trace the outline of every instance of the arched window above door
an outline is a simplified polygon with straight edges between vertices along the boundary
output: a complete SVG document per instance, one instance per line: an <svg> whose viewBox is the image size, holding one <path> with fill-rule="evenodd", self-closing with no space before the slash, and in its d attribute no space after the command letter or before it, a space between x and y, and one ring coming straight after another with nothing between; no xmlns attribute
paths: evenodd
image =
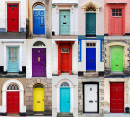
<svg viewBox="0 0 130 117"><path fill-rule="evenodd" d="M7 88L7 90L19 90L19 87L15 84L10 84Z"/></svg>
<svg viewBox="0 0 130 117"><path fill-rule="evenodd" d="M41 84L36 84L32 87L35 88L42 88L45 87Z"/></svg>
<svg viewBox="0 0 130 117"><path fill-rule="evenodd" d="M40 10L38 9L42 10L45 10L45 7L43 5L37 4L39 5L35 5L33 9L34 10Z"/></svg>
<svg viewBox="0 0 130 117"><path fill-rule="evenodd" d="M90 6L85 10L88 11L96 11L96 8L94 6Z"/></svg>
<svg viewBox="0 0 130 117"><path fill-rule="evenodd" d="M64 82L59 86L64 87L69 87L70 86L69 83L65 82Z"/></svg>
<svg viewBox="0 0 130 117"><path fill-rule="evenodd" d="M38 41L34 43L33 46L45 46L45 45L42 41Z"/></svg>

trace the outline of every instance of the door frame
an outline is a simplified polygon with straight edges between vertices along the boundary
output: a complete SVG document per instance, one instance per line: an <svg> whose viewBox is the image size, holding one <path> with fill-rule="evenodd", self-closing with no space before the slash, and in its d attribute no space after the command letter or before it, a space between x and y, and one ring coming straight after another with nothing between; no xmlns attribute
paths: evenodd
<svg viewBox="0 0 130 117"><path fill-rule="evenodd" d="M99 113L99 82L84 82L82 83L83 89L83 113ZM97 84L98 95L97 98L98 102L97 105L97 112L85 112L85 99L84 101L85 97L84 99L85 93L84 94L85 89L84 88L85 84Z"/></svg>
<svg viewBox="0 0 130 117"><path fill-rule="evenodd" d="M19 105L19 113L25 113L26 111L26 106L24 106L24 89L23 85L19 80L15 79L11 79L7 80L3 85L2 90L2 107L1 105L2 110L0 110L4 113L8 112L7 111L7 101L6 103L7 95L7 91L8 93L7 87L12 83L16 83L19 87L19 102L20 100Z"/></svg>
<svg viewBox="0 0 130 117"><path fill-rule="evenodd" d="M112 3L114 4L107 4L109 5L109 9L107 10L109 10L108 17L109 21L108 22L108 36L111 36L111 25L112 13L112 9L122 9L122 12L123 17L122 21L123 19L122 24L123 25L122 28L123 26L122 32L123 30L122 34L123 33L122 35L125 35L125 4L116 4Z"/></svg>
<svg viewBox="0 0 130 117"><path fill-rule="evenodd" d="M35 2L32 6L32 24L31 22L32 26L32 34L35 35L37 34L34 34L33 29L33 9L36 5L40 5L44 6L44 11L47 11L45 9L45 5L41 2ZM44 19L45 23L45 34L41 34L44 35L46 35L46 12L43 13L45 13L44 17L45 15Z"/></svg>
<svg viewBox="0 0 130 117"><path fill-rule="evenodd" d="M110 46L110 70L112 73L111 68L111 47L113 47L118 46L123 47L123 70L124 68L124 46L118 45L112 45L114 46ZM117 70L117 72L118 72L118 71ZM122 72L123 72L123 71L122 70Z"/></svg>
<svg viewBox="0 0 130 117"><path fill-rule="evenodd" d="M6 16L5 26L6 24L5 28L6 26L6 32L8 32L8 31L7 27L8 29L7 21L8 23L7 19L8 21L8 17L7 8L8 8L7 5L10 4L19 4L19 17L18 28L18 32L20 32L20 28L21 16L21 8L20 10L21 6L21 2L16 2L16 1L12 3L9 1L4 2L6 3L5 7L6 11L5 18Z"/></svg>
<svg viewBox="0 0 130 117"><path fill-rule="evenodd" d="M59 40L55 41L58 46L58 75L62 74L61 73L61 48L69 48L69 75L72 75L72 45L73 45L75 41L57 41ZM66 46L60 44L67 44L69 45L64 45Z"/></svg>

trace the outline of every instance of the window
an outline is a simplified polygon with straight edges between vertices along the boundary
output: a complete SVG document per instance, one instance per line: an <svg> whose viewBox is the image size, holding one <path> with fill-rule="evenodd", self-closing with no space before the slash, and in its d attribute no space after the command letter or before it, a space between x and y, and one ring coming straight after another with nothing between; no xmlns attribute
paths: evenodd
<svg viewBox="0 0 130 117"><path fill-rule="evenodd" d="M69 83L65 82L64 82L59 86L64 87L69 87Z"/></svg>
<svg viewBox="0 0 130 117"><path fill-rule="evenodd" d="M95 48L96 47L96 43L86 43L86 47L89 48Z"/></svg>
<svg viewBox="0 0 130 117"><path fill-rule="evenodd" d="M15 84L10 84L7 88L7 90L19 90L19 87Z"/></svg>
<svg viewBox="0 0 130 117"><path fill-rule="evenodd" d="M17 7L17 5L9 5L9 7Z"/></svg>
<svg viewBox="0 0 130 117"><path fill-rule="evenodd" d="M39 9L44 10L45 9L44 6L39 4L39 5L34 6L33 10L34 8L34 10Z"/></svg>
<svg viewBox="0 0 130 117"><path fill-rule="evenodd" d="M85 10L88 11L96 11L95 7L91 6L90 6Z"/></svg>
<svg viewBox="0 0 130 117"><path fill-rule="evenodd" d="M64 50L62 47L61 52L62 53L69 53L69 49L68 48L64 48Z"/></svg>
<svg viewBox="0 0 130 117"><path fill-rule="evenodd" d="M104 41L102 41L102 61L104 61L105 52L104 45Z"/></svg>
<svg viewBox="0 0 130 117"><path fill-rule="evenodd" d="M112 9L112 16L122 16L122 9Z"/></svg>
<svg viewBox="0 0 130 117"><path fill-rule="evenodd" d="M17 61L17 48L9 48L9 61Z"/></svg>
<svg viewBox="0 0 130 117"><path fill-rule="evenodd" d="M35 83L34 88L43 88L43 85L41 84L36 84Z"/></svg>
<svg viewBox="0 0 130 117"><path fill-rule="evenodd" d="M38 41L34 43L33 46L45 46L45 45L42 41Z"/></svg>

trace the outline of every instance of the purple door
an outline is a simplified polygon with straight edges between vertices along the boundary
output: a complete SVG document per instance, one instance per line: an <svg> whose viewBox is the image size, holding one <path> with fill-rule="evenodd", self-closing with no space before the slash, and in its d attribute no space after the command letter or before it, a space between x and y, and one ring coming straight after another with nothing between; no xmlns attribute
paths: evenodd
<svg viewBox="0 0 130 117"><path fill-rule="evenodd" d="M46 48L32 48L32 77L45 77L46 75Z"/></svg>

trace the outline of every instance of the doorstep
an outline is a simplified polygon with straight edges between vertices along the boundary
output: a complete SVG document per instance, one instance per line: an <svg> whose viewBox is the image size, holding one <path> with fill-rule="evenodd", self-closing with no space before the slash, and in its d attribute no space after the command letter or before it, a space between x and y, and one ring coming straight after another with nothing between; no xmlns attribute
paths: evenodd
<svg viewBox="0 0 130 117"><path fill-rule="evenodd" d="M105 117L103 115L95 114L81 114L83 115L78 115L78 117Z"/></svg>
<svg viewBox="0 0 130 117"><path fill-rule="evenodd" d="M57 113L57 117L73 117L73 113L61 112L62 113Z"/></svg>

